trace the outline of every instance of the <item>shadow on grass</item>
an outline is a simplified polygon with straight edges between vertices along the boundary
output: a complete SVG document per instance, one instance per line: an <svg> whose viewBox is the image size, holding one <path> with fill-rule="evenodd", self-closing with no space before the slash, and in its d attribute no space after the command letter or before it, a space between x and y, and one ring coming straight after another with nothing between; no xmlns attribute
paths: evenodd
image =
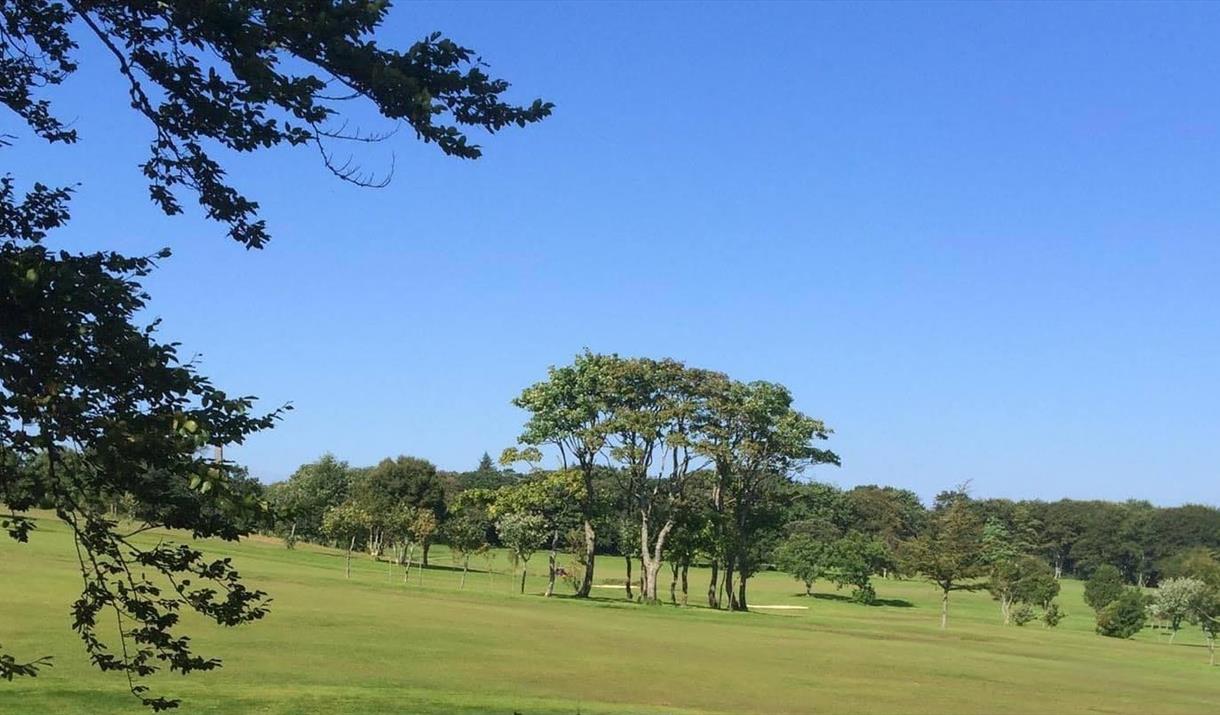
<svg viewBox="0 0 1220 715"><path fill-rule="evenodd" d="M812 597L816 599L830 601L851 603L855 603L859 605L871 606L876 607L883 606L903 608L910 608L915 607L913 603L904 599L887 599L879 598L870 603L861 603L846 595L829 593L815 593ZM802 597L809 597L804 593L795 595Z"/></svg>

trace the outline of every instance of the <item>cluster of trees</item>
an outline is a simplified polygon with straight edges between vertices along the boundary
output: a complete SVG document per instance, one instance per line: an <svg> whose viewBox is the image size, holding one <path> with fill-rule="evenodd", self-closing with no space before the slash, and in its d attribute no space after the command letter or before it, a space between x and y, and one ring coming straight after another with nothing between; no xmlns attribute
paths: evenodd
<svg viewBox="0 0 1220 715"><path fill-rule="evenodd" d="M766 382L743 383L671 360L636 359L585 352L528 388L514 402L529 413L518 446L503 451L501 465L527 464L523 473L496 467L487 454L471 472L446 473L419 459L388 460L373 468L353 469L329 456L301 468L292 478L267 490L282 536L337 542L345 535L350 548L366 548L375 555L397 543L427 547L434 538L447 541L466 559L493 546L506 546L522 569L536 550L549 551L547 594L554 593L560 552L573 552L573 562L562 566L579 597L590 594L598 556L616 554L627 562L626 596L653 603L661 600L662 567L669 566L669 600L685 604L690 600L689 567L696 563L710 567L705 600L712 608L747 609L747 580L760 569L778 568L793 575L810 592L819 579L850 590L852 599L868 604L876 598L873 578L920 575L937 585L942 595L941 626L947 625L951 593L987 589L998 603L1001 622L1023 625L1035 619L1054 627L1065 615L1056 601L1061 576L1107 574L1132 587L1219 571L1220 509L1196 505L1161 509L1144 502L1061 501L1051 502L972 498L965 486L941 493L928 508L909 490L871 485L844 490L800 476L812 464L837 464L838 457L818 445L832 433L824 424L793 409L791 395L783 386ZM367 514L394 515L404 509L424 509L437 523L423 532L408 526L387 530ZM362 527L327 530L326 514L342 505Z"/></svg>
<svg viewBox="0 0 1220 715"><path fill-rule="evenodd" d="M1166 576L1152 593L1126 583L1120 570L1112 565L1103 565L1096 570L1086 583L1084 600L1096 612L1096 630L1101 635L1118 638L1130 638L1143 629L1151 618L1169 633L1169 644L1173 642L1183 625L1188 623L1201 627L1209 652L1210 665L1215 665L1216 640L1220 630L1220 563L1215 554L1202 549L1191 549L1170 565L1179 575Z"/></svg>

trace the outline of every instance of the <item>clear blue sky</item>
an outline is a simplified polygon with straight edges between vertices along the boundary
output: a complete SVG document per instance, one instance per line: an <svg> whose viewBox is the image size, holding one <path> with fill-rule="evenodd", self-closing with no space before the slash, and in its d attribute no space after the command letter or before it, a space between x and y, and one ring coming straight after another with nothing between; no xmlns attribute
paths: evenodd
<svg viewBox="0 0 1220 715"><path fill-rule="evenodd" d="M117 247L132 253L170 244L176 254L149 284L165 337L180 340L222 387L297 406L282 425L234 454L267 481L328 450L358 465L405 452L460 470L512 443L524 416L508 403L519 390L581 349L678 358L744 379L771 379L792 387L802 409L832 424L844 467L814 474L845 486L872 481L910 487L925 496L969 478L980 495L1220 502L1220 5L1192 5L456 4L399 4L383 39L403 45L436 28L479 50L522 101L542 95L558 105L552 120L486 140L486 158L463 164L403 136L393 142L398 175L388 190L360 190L332 180L309 151L281 150L229 162L234 180L262 203L275 239L263 252L246 252L197 215L168 219L157 214L135 167L145 156L150 130L130 111L112 62L84 37L83 70L56 96L83 136L77 147L48 148L25 134L2 158L24 181L81 182L73 226L58 236L58 245Z"/></svg>

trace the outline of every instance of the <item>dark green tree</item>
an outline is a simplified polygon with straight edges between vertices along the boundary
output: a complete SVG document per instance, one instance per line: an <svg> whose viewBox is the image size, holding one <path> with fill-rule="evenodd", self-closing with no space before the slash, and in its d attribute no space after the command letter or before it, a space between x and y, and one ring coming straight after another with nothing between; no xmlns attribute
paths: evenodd
<svg viewBox="0 0 1220 715"><path fill-rule="evenodd" d="M189 638L179 635L180 610L191 609L224 626L259 620L266 612L264 593L246 588L228 559L210 560L192 546L161 541L149 547L131 537L154 526L182 529L197 538L212 537L234 540L244 535L250 512L263 507L233 479L240 475L233 464L212 458L212 448L241 443L249 434L271 427L281 412L253 416L251 397L230 397L197 372L194 363L179 361L175 345L156 341L155 323L143 327L133 322L148 300L139 283L169 251L145 258L129 258L113 253L73 254L44 246L47 232L66 223L68 192L39 186L18 200L9 177L0 181L0 498L12 513L4 522L9 537L25 543L36 524L17 512L46 505L71 529L77 545L83 592L72 606L72 622L95 666L126 674L132 694L154 710L175 707L177 700L152 695L136 680L164 668L181 673L218 668L220 661L195 654ZM101 505L121 497L131 500L144 523L124 531ZM33 666L6 657L8 674L28 674ZM116 623L112 636L103 630Z"/></svg>
<svg viewBox="0 0 1220 715"><path fill-rule="evenodd" d="M983 525L970 507L969 498L959 492L952 492L939 509L931 517L924 533L903 546L903 557L909 572L923 574L941 590L941 629L947 628L950 593L954 591L969 591L984 588L986 584L976 580L987 573L987 564L982 547Z"/></svg>
<svg viewBox="0 0 1220 715"><path fill-rule="evenodd" d="M1097 615L1097 632L1104 636L1125 639L1134 636L1145 626L1147 619L1147 602L1140 590L1133 588L1123 588L1121 594L1111 602L1100 609Z"/></svg>
<svg viewBox="0 0 1220 715"><path fill-rule="evenodd" d="M434 464L418 457L400 456L394 459L384 459L371 469L358 475L353 481L352 498L368 513L374 515L388 513L401 505L431 511L439 525L443 522L447 511L443 483ZM431 538L418 544L422 549L422 566L427 567Z"/></svg>
<svg viewBox="0 0 1220 715"><path fill-rule="evenodd" d="M1099 612L1122 595L1126 588L1120 571L1114 566L1106 564L1096 569L1086 583L1084 591L1084 601L1093 609Z"/></svg>

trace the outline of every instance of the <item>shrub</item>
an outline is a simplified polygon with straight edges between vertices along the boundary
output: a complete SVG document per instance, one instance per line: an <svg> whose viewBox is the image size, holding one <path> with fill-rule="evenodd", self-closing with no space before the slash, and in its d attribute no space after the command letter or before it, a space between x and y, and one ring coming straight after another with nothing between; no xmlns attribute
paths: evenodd
<svg viewBox="0 0 1220 715"><path fill-rule="evenodd" d="M1018 626L1022 626L1034 620L1037 616L1035 609L1030 605L1026 603L1022 603L1012 610L1011 619L1014 624Z"/></svg>
<svg viewBox="0 0 1220 715"><path fill-rule="evenodd" d="M1045 625L1052 628L1057 626L1067 614L1063 612L1057 602L1051 602L1046 608L1043 614L1042 619Z"/></svg>
<svg viewBox="0 0 1220 715"><path fill-rule="evenodd" d="M1132 637L1142 629L1146 622L1146 600L1142 593L1135 589L1125 589L1118 597L1099 611L1097 619L1097 632L1103 636L1127 639Z"/></svg>
<svg viewBox="0 0 1220 715"><path fill-rule="evenodd" d="M1116 567L1107 564L1100 567L1096 570L1086 583L1084 594L1084 599L1089 606L1099 613L1106 607L1123 595L1125 588L1121 574Z"/></svg>

